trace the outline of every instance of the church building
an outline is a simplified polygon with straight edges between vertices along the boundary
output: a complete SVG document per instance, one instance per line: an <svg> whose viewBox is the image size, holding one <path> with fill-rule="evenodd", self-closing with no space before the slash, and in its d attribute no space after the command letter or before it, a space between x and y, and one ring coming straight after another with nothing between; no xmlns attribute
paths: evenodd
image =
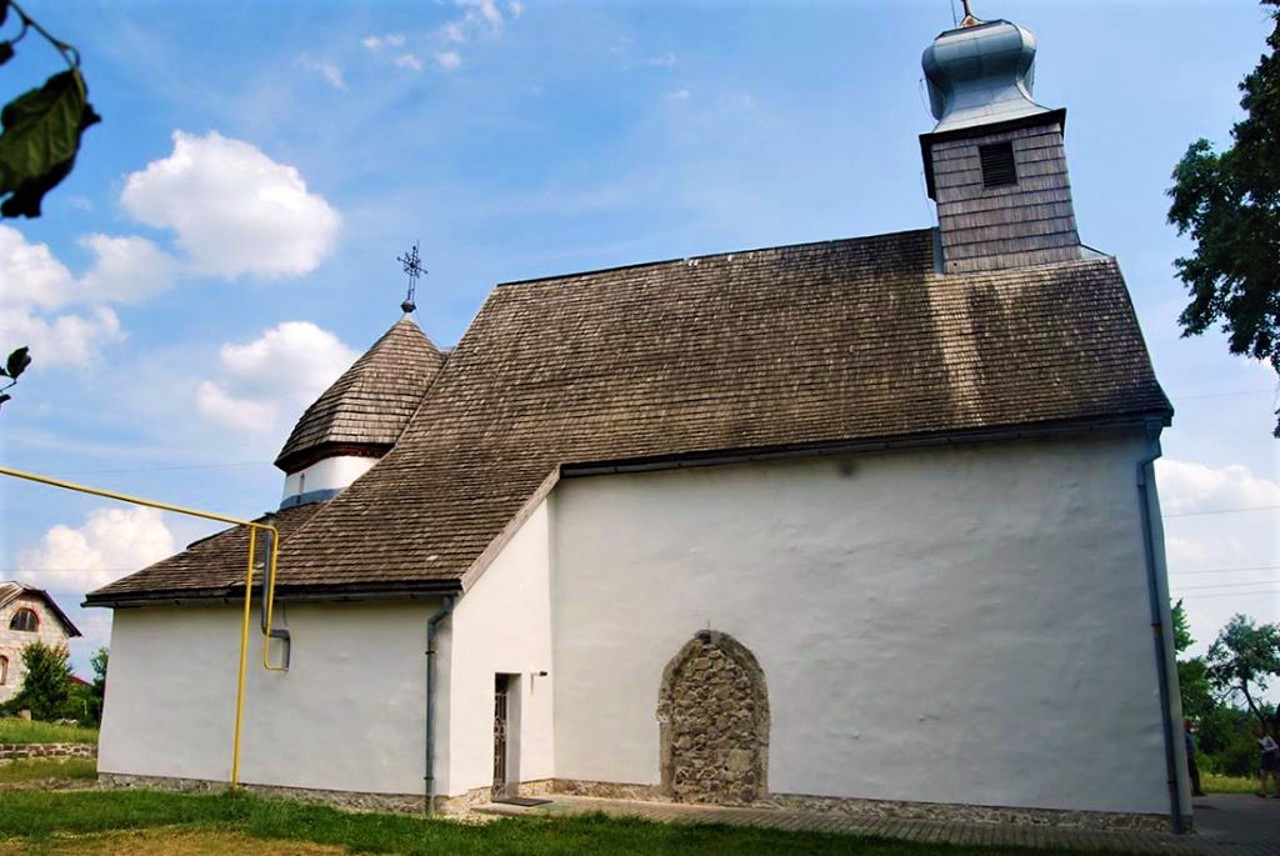
<svg viewBox="0 0 1280 856"><path fill-rule="evenodd" d="M1155 377L1117 260L1080 243L1063 145L1066 112L1033 101L1034 37L1017 24L968 18L928 47L923 62L937 124L919 140L937 227L657 262L497 285L453 351L439 350L406 313L303 414L275 462L285 472L278 585L270 627L255 608L239 770L244 785L358 804L449 811L511 795L566 794L1118 828L1182 828L1190 814L1154 464L1173 411ZM99 759L101 777L118 785L227 783L231 770L247 534L235 527L87 595L87 605L114 609L110 671Z"/></svg>

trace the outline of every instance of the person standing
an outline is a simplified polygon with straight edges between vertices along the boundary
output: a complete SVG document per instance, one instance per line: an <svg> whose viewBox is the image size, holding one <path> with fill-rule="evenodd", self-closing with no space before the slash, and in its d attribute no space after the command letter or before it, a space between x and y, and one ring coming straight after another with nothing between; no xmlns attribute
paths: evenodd
<svg viewBox="0 0 1280 856"><path fill-rule="evenodd" d="M1280 747L1273 736L1262 725L1258 724L1254 732L1261 749L1259 772L1260 778L1260 786L1255 795L1263 798L1267 797L1267 780L1270 776L1276 791L1275 797L1280 798Z"/></svg>
<svg viewBox="0 0 1280 856"><path fill-rule="evenodd" d="M1184 717L1184 736L1189 776L1192 786L1192 795L1197 797L1206 795L1202 788L1200 775L1196 758L1197 744L1191 719Z"/></svg>

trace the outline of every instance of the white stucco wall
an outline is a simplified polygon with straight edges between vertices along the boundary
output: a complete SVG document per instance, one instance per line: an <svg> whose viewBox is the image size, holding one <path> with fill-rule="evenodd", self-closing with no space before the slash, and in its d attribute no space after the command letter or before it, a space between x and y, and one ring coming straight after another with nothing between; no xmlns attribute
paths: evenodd
<svg viewBox="0 0 1280 856"><path fill-rule="evenodd" d="M729 633L753 651L766 674L772 715L769 786L772 792L956 803L1162 813L1168 810L1157 676L1149 621L1134 463L1148 447L1136 436L946 448L563 480L552 497L556 776L560 778L641 783L659 782L659 732L654 713L663 666L697 630L708 627Z"/></svg>
<svg viewBox="0 0 1280 856"><path fill-rule="evenodd" d="M22 657L26 647L37 640L50 647L67 646L69 639L65 627L40 595L22 594L0 610L0 656L7 661L0 684L0 702L8 701L20 690L25 678L26 672ZM10 630L10 625L16 613L23 609L29 609L36 613L38 623L35 631Z"/></svg>
<svg viewBox="0 0 1280 856"><path fill-rule="evenodd" d="M262 669L258 615L254 612L242 741L241 782L375 793L422 794L425 750L425 625L437 602L389 603L301 604L277 608L278 624L289 627L293 638L291 669L283 674ZM230 773L241 610L229 607L117 609L113 619L112 650L99 757L99 772L191 778L226 781Z"/></svg>
<svg viewBox="0 0 1280 856"><path fill-rule="evenodd" d="M323 490L341 490L347 487L376 464L378 459L371 457L347 456L339 456L319 461L297 472L286 476L282 497L282 501L300 494Z"/></svg>
<svg viewBox="0 0 1280 856"><path fill-rule="evenodd" d="M440 650L448 669L439 698L448 700L447 714L437 719L442 731L436 757L440 767L438 790L440 794L456 795L493 784L495 675L512 674L509 728L508 782L529 781L554 777L553 695L556 672L552 667L549 562L549 512L545 502L534 511L458 603L442 634Z"/></svg>

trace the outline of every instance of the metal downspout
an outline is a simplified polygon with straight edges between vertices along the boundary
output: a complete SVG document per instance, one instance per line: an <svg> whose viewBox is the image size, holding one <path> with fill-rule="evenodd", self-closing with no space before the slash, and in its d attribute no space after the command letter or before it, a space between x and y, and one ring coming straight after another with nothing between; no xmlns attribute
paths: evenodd
<svg viewBox="0 0 1280 856"><path fill-rule="evenodd" d="M455 597L447 594L442 600L440 608L428 619L427 626L426 673L426 721L425 772L424 776L425 792L425 811L428 816L434 814L435 778L434 752L436 703L435 684L435 664L437 629L437 624L450 615L455 606Z"/></svg>
<svg viewBox="0 0 1280 856"><path fill-rule="evenodd" d="M1168 666L1168 653L1159 572L1152 519L1151 485L1154 481L1154 461L1162 455L1159 438L1159 425L1147 428L1151 451L1137 463L1137 479L1144 558L1146 569L1152 636L1155 648L1171 818L1175 835L1186 832L1175 745L1171 684Z"/></svg>

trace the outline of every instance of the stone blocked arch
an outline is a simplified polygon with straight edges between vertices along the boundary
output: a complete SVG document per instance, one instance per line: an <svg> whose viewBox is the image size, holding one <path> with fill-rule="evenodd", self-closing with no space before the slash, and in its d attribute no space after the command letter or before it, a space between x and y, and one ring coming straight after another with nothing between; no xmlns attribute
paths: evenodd
<svg viewBox="0 0 1280 856"><path fill-rule="evenodd" d="M659 690L657 716L660 726L660 756L661 790L665 797L680 802L738 805L752 803L767 797L770 714L765 674L751 651L729 635L712 629L698 632L666 665Z"/></svg>

